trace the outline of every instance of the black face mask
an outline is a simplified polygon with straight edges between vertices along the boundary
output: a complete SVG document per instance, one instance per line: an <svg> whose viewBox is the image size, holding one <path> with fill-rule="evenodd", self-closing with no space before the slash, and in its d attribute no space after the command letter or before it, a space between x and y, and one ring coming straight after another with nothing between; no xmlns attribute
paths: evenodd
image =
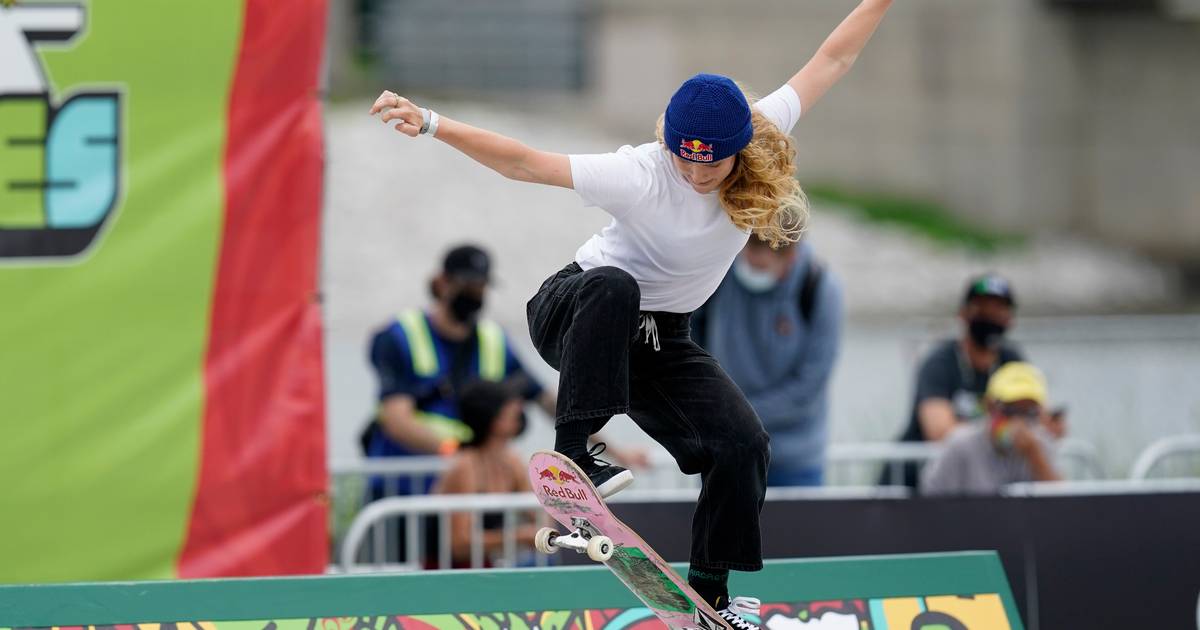
<svg viewBox="0 0 1200 630"><path fill-rule="evenodd" d="M452 316L458 321L465 324L472 323L476 318L483 306L483 299L479 297L459 292L452 300L449 306Z"/></svg>
<svg viewBox="0 0 1200 630"><path fill-rule="evenodd" d="M998 348L1002 342L1007 328L1003 325L994 322L990 320L979 318L968 320L968 332L971 339L976 345L984 348L993 349Z"/></svg>

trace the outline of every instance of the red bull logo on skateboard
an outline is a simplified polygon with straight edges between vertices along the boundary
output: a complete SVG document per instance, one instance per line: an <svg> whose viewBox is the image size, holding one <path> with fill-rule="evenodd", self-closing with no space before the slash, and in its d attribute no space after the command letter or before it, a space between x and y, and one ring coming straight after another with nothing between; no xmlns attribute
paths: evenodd
<svg viewBox="0 0 1200 630"><path fill-rule="evenodd" d="M588 498L588 493L582 488L574 489L566 487L558 488L553 488L547 485L543 484L542 489L547 496L575 501L586 501Z"/></svg>
<svg viewBox="0 0 1200 630"><path fill-rule="evenodd" d="M554 466L538 471L538 480L543 481L550 481L561 488L553 488L546 484L541 485L543 490L548 496L574 500L587 500L587 492L582 488L575 489L563 487L565 483L580 483L579 477L573 472L561 470Z"/></svg>
<svg viewBox="0 0 1200 630"><path fill-rule="evenodd" d="M577 483L580 481L577 475L569 471L561 470L554 466L551 466L546 469L539 471L538 480L550 481L560 485L570 482Z"/></svg>
<svg viewBox="0 0 1200 630"><path fill-rule="evenodd" d="M692 139L694 140L682 140L679 152L680 157L691 161L702 162L709 162L713 161L713 145L704 143L703 141Z"/></svg>

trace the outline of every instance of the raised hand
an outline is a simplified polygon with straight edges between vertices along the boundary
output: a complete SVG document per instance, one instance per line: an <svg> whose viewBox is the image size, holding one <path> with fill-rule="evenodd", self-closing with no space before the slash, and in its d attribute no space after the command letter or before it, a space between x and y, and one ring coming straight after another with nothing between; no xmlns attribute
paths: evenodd
<svg viewBox="0 0 1200 630"><path fill-rule="evenodd" d="M375 101L370 110L370 116L382 113L381 119L385 124L394 120L400 121L393 128L411 137L416 137L419 133L423 123L423 114L421 109L407 99L393 92L385 90Z"/></svg>

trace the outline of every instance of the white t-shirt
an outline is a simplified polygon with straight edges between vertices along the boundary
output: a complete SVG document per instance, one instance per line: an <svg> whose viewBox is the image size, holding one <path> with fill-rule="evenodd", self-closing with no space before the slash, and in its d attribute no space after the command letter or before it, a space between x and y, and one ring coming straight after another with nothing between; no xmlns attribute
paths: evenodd
<svg viewBox="0 0 1200 630"><path fill-rule="evenodd" d="M599 207L613 216L613 221L576 251L576 262L585 270L601 266L615 266L633 275L641 291L641 310L689 313L703 304L717 288L739 251L743 248L750 234L737 228L721 207L717 192L698 194L675 169L670 154L656 141L634 147L627 145L610 154L569 155L574 188L586 205ZM786 84L753 105L785 133L789 133L801 116L801 104L795 91Z"/></svg>

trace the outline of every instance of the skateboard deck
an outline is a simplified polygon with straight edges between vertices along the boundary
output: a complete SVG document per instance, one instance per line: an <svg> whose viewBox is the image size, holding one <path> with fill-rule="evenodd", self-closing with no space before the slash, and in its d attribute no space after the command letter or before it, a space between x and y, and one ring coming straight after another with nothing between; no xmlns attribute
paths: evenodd
<svg viewBox="0 0 1200 630"><path fill-rule="evenodd" d="M603 562L638 598L671 629L717 629L728 630L732 627L719 617L655 551L630 528L613 515L588 478L572 461L557 452L542 450L535 452L530 461L529 474L534 493L548 514L576 535L559 534L558 545L552 539L548 544L552 547L583 552L586 542L589 557L595 558L604 540L587 540L605 537L611 540L610 557Z"/></svg>

